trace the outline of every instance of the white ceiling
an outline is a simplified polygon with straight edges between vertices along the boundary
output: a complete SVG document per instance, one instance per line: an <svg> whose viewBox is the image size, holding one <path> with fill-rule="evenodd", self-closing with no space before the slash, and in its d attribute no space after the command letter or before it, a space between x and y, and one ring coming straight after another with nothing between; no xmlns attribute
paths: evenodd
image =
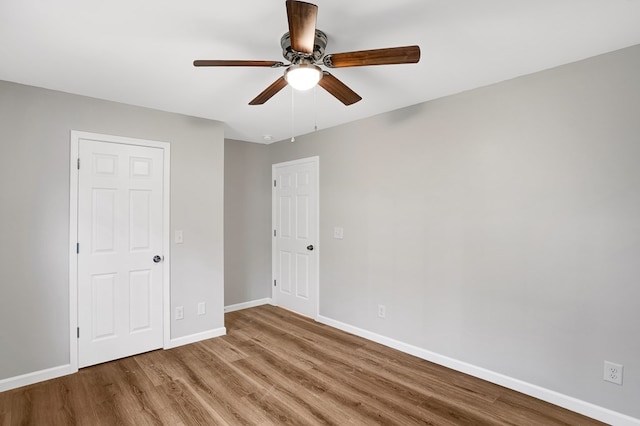
<svg viewBox="0 0 640 426"><path fill-rule="evenodd" d="M0 0L0 79L226 122L225 138L264 143L264 135L271 135L274 141L292 137L292 93L287 87L262 106L248 106L248 102L281 75L285 68L194 68L193 59L283 60L278 40L288 29L284 0L246 0L242 1L166 0ZM418 44L423 52L420 64L333 69L332 73L364 98L359 103L346 107L322 89L295 94L295 135L313 132L315 123L321 129L604 53L640 43L640 0L314 0L319 8L317 26L329 35L328 53Z"/></svg>

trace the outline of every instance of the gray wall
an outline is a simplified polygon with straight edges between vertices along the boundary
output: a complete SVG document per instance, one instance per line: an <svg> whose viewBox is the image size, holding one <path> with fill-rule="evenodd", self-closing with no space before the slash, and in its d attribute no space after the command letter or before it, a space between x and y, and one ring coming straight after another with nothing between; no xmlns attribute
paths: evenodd
<svg viewBox="0 0 640 426"><path fill-rule="evenodd" d="M624 50L323 131L270 145L270 164L315 155L320 155L320 311L321 315L626 414L640 418L640 124L640 45ZM625 365L624 387L602 381L604 359ZM332 239L333 226L344 226L344 240ZM377 318L377 304L386 304L386 319Z"/></svg>
<svg viewBox="0 0 640 426"><path fill-rule="evenodd" d="M271 239L270 235L271 223L271 167L268 161L268 146L252 143L233 140L225 140L225 189L224 200L225 222L225 306L271 297Z"/></svg>
<svg viewBox="0 0 640 426"><path fill-rule="evenodd" d="M223 327L223 204L224 144L222 123L135 107L0 81L0 222L2 239L0 249L0 380L69 363L69 306L68 299L69 277L69 131L76 130L171 142L171 230L183 229L185 244L171 247L171 304L185 306L185 320L172 322L171 334L174 338ZM207 315L196 317L196 304L201 301L207 302Z"/></svg>

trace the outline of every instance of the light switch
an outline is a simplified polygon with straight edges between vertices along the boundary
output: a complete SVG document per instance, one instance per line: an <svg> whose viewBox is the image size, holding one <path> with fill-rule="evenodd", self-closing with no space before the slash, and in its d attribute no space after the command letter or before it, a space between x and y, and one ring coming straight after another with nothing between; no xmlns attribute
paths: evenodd
<svg viewBox="0 0 640 426"><path fill-rule="evenodd" d="M342 227L334 227L334 239L343 239L344 231Z"/></svg>
<svg viewBox="0 0 640 426"><path fill-rule="evenodd" d="M205 302L199 302L197 306L197 315L202 315L206 314L206 306Z"/></svg>
<svg viewBox="0 0 640 426"><path fill-rule="evenodd" d="M183 236L183 232L182 230L178 230L176 231L175 232L175 243L178 244L182 244L184 241Z"/></svg>

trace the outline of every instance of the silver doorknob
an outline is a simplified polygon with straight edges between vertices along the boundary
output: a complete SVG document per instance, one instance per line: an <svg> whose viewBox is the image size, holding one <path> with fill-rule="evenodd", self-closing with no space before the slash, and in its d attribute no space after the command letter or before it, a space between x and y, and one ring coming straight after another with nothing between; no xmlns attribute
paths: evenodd
<svg viewBox="0 0 640 426"><path fill-rule="evenodd" d="M153 257L153 261L154 263L158 263L162 261L164 259L161 256L157 255Z"/></svg>
<svg viewBox="0 0 640 426"><path fill-rule="evenodd" d="M310 245L306 247L308 249L306 250L312 251L314 249L313 245Z"/></svg>

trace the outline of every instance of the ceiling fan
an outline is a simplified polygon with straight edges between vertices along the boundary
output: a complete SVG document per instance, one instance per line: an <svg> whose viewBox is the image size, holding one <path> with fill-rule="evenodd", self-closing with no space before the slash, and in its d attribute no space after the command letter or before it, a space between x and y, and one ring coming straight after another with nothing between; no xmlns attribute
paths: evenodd
<svg viewBox="0 0 640 426"><path fill-rule="evenodd" d="M409 46L368 50L331 54L324 54L328 39L326 34L316 28L318 6L310 3L294 0L286 0L289 31L283 35L280 42L284 57L290 64L277 61L245 60L195 60L193 64L197 67L236 66L265 67L275 68L286 67L284 74L251 101L248 105L262 105L289 84L295 89L306 90L319 85L344 104L350 105L360 101L361 97L329 72L323 70L317 65L323 65L329 68L336 68L377 65L416 63L420 60L420 46Z"/></svg>

